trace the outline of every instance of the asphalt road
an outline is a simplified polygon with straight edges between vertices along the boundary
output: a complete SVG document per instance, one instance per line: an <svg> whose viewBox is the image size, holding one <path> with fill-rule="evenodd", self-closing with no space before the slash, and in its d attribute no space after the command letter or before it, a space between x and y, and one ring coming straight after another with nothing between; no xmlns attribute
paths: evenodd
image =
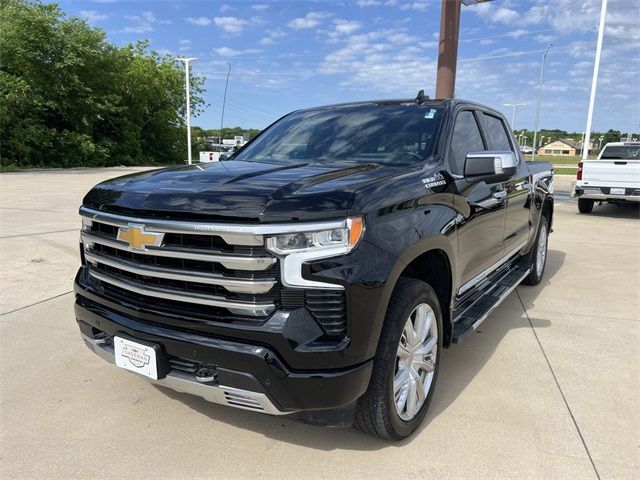
<svg viewBox="0 0 640 480"><path fill-rule="evenodd" d="M121 169L0 175L0 477L5 478L353 478L581 478L640 478L640 240L638 209L613 206L596 207L592 215L579 215L574 201L559 195L545 278L539 287L521 286L483 323L478 332L443 353L439 386L425 424L415 436L401 443L386 443L349 429L325 429L206 403L200 399L149 385L141 378L104 363L83 346L73 317L71 283L78 264L78 206L85 191L97 181L129 172ZM571 177L556 180L556 191L568 191Z"/></svg>

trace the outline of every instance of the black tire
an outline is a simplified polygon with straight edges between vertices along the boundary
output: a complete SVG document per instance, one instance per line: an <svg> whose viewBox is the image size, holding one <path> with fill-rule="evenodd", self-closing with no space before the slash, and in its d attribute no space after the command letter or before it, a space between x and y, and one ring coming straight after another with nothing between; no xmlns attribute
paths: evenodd
<svg viewBox="0 0 640 480"><path fill-rule="evenodd" d="M580 213L587 214L592 212L594 204L594 200L584 199L578 199L578 209Z"/></svg>
<svg viewBox="0 0 640 480"><path fill-rule="evenodd" d="M547 218L543 215L540 220L540 222L534 245L531 252L531 270L528 276L523 281L524 284L533 286L539 284L542 279L546 265L549 228L549 223ZM541 232L544 228L546 231L544 245L545 252L541 268L537 268L540 261L538 254L539 243Z"/></svg>
<svg viewBox="0 0 640 480"><path fill-rule="evenodd" d="M400 278L390 301L382 330L374 363L372 375L369 386L365 394L358 400L355 419L355 427L366 433L385 439L394 440L401 440L411 435L421 424L428 410L435 388L438 374L440 354L442 350L442 317L440 304L434 290L425 282L408 278ZM396 411L393 388L396 365L396 355L405 324L414 309L421 303L427 303L435 314L438 335L434 372L429 391L422 406L410 421L403 420Z"/></svg>

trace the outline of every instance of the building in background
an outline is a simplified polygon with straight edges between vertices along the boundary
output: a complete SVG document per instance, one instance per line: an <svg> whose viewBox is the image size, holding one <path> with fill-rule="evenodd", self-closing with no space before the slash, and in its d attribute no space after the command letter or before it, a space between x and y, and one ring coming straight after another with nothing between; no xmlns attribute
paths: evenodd
<svg viewBox="0 0 640 480"><path fill-rule="evenodd" d="M578 156L582 154L582 142L577 141L570 139L559 139L550 142L538 148L537 155L571 156ZM594 142L589 142L589 153L594 153Z"/></svg>

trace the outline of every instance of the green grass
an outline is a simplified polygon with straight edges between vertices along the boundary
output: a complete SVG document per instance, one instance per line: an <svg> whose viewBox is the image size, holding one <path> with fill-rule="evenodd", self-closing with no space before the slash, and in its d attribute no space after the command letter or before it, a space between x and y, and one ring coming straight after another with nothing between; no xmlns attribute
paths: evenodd
<svg viewBox="0 0 640 480"><path fill-rule="evenodd" d="M576 165L582 158L578 156L547 156L543 155L541 156L536 156L536 160L544 161L549 162L556 165Z"/></svg>
<svg viewBox="0 0 640 480"><path fill-rule="evenodd" d="M559 175L570 175L575 177L576 173L577 173L577 169L573 168L558 168L554 170L554 174Z"/></svg>
<svg viewBox="0 0 640 480"><path fill-rule="evenodd" d="M13 164L8 164L10 165L0 165L0 173L9 172L16 172L21 171L21 168Z"/></svg>

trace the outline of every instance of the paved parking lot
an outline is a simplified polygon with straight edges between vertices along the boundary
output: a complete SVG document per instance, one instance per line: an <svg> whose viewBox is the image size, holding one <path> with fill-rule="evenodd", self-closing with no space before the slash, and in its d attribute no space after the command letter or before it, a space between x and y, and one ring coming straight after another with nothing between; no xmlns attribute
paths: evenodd
<svg viewBox="0 0 640 480"><path fill-rule="evenodd" d="M73 315L71 285L78 262L78 206L85 191L100 180L129 172L124 169L0 174L0 477L8 478L343 478L348 477L393 478L640 478L640 225L637 208L597 207L592 215L578 215L575 203L560 194L544 282L536 287L520 286L474 335L443 354L439 384L426 423L414 437L400 444L386 443L352 430L323 429L207 403L202 400L155 387L100 360L82 345ZM557 179L557 189L568 191L570 179Z"/></svg>

